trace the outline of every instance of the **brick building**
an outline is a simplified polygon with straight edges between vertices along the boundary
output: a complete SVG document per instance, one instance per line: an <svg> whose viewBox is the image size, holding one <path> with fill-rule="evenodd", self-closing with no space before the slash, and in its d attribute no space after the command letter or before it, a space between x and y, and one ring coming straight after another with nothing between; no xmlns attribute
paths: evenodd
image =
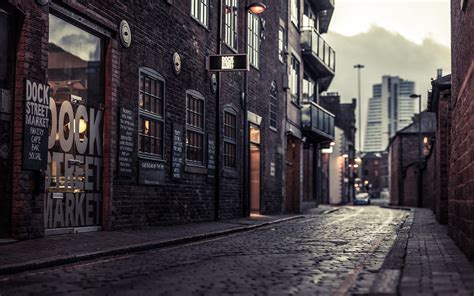
<svg viewBox="0 0 474 296"><path fill-rule="evenodd" d="M433 175L431 181L433 192L433 208L437 221L442 224L448 224L448 153L449 147L448 142L450 130L450 125L449 104L451 97L451 75L447 75L443 77L439 77L435 80L431 82L432 86L428 101L428 111L436 113L436 129L435 142L425 171L430 171ZM424 178L428 178L426 175Z"/></svg>
<svg viewBox="0 0 474 296"><path fill-rule="evenodd" d="M285 16L287 26L283 28L287 46L283 48L286 56L288 79L286 102L286 145L285 204L285 210L291 212L299 212L305 207L315 205L328 196L328 169L324 161L325 156L320 150L334 140L334 115L321 107L319 99L320 94L328 89L335 74L335 52L323 38L322 34L327 33L334 9L334 0L291 0L286 2L288 9Z"/></svg>
<svg viewBox="0 0 474 296"><path fill-rule="evenodd" d="M363 154L362 159L362 177L364 185L372 197L380 197L380 193L385 189L388 188L388 168L387 164L388 160L388 154L385 150L381 152L368 152Z"/></svg>
<svg viewBox="0 0 474 296"><path fill-rule="evenodd" d="M355 150L354 141L356 129L355 111L356 109L356 99L353 99L351 103L342 103L338 93L328 93L320 96L320 104L327 110L335 115L335 140L331 144L331 148L323 149L323 153L328 155L328 165L329 173L328 180L329 192L326 200L323 199L323 202L331 204L345 204L352 201L355 193L354 184L354 179L356 168L351 167L354 162Z"/></svg>
<svg viewBox="0 0 474 296"><path fill-rule="evenodd" d="M52 234L110 229L126 229L245 216L254 213L264 214L301 211L304 179L312 188L310 199L316 200L318 167L302 161L305 148L316 161L321 156L318 145L333 140L334 117L317 104L319 93L327 90L334 74L335 53L327 44L321 52L312 42L327 31L334 5L331 0L271 2L263 14L249 13L246 1L223 0L155 1L99 1L64 0L60 1L8 0L0 4L0 41L7 46L0 47L0 135L0 172L3 177L0 183L0 237L29 238ZM209 55L246 53L249 61L248 71L217 72L207 71ZM220 67L234 67L233 61L223 61ZM314 170L303 178L303 168Z"/></svg>
<svg viewBox="0 0 474 296"><path fill-rule="evenodd" d="M0 3L0 37L3 44L0 63L1 113L1 150L0 171L3 177L0 183L0 236L24 239L57 233L112 229L137 228L159 225L228 218L257 213L278 213L289 209L284 207L286 123L287 69L291 63L284 51L287 5L270 3L263 15L247 13L244 1L102 1L98 2L73 0L54 1L10 0ZM206 70L208 55L220 53L247 53L250 61L249 71L213 73Z"/></svg>
<svg viewBox="0 0 474 296"><path fill-rule="evenodd" d="M408 206L416 206L420 205L426 207L432 207L431 195L427 194L418 203L418 186L424 187L422 180L418 180L419 172L419 162L420 158L418 146L421 145L421 171L425 165L426 159L430 154L432 145L436 130L436 117L434 113L425 111L421 113L421 144L419 140L419 129L418 120L420 120L420 115L415 116L412 124L399 131L391 138L388 149L388 160L390 203L391 205ZM431 186L430 182L425 186Z"/></svg>
<svg viewBox="0 0 474 296"><path fill-rule="evenodd" d="M474 45L474 3L470 1L459 1L451 0L452 58L452 79L451 98L449 102L450 118L450 131L448 135L448 201L449 205L448 216L448 232L470 259L474 259L474 156L473 138L474 134L474 97L474 53L472 49Z"/></svg>

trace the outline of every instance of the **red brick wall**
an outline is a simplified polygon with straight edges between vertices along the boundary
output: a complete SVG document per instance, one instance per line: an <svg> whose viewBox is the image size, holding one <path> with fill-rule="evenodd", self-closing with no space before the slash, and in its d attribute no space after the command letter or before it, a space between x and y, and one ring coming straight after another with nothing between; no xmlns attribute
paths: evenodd
<svg viewBox="0 0 474 296"><path fill-rule="evenodd" d="M22 169L23 120L24 98L24 79L26 78L46 83L47 64L48 58L47 54L48 38L48 13L41 9L35 0L21 1L21 7L17 0L10 8L11 12L16 13L18 22L23 25L18 28L17 51L16 59L15 80L13 138L12 207L12 227L11 234L13 238L21 239L39 237L43 235L43 204L44 198L43 194L35 194L34 192L40 184L44 182L44 177ZM24 22L20 21L24 18Z"/></svg>
<svg viewBox="0 0 474 296"><path fill-rule="evenodd" d="M405 169L405 172L403 180L403 206L416 207L417 205L417 173L418 167L417 169L417 164L412 164Z"/></svg>
<svg viewBox="0 0 474 296"><path fill-rule="evenodd" d="M452 27L452 95L450 103L452 114L452 121L450 138L449 165L449 233L469 258L474 259L474 136L474 50L474 37L474 3L467 0L464 12L460 8L460 1L452 0L451 5Z"/></svg>
<svg viewBox="0 0 474 296"><path fill-rule="evenodd" d="M436 173L437 169L436 164L436 146L432 146L430 153L427 157L425 162L425 166L422 171L422 207L427 208L434 209L434 193L436 189L437 185L435 179L436 181Z"/></svg>
<svg viewBox="0 0 474 296"><path fill-rule="evenodd" d="M438 101L437 122L437 126L436 141L434 145L436 161L436 166L434 170L435 175L434 188L434 195L433 208L437 221L442 224L448 224L448 148L449 126L450 119L449 118L449 108L448 103L450 99L450 91L445 91L440 96Z"/></svg>

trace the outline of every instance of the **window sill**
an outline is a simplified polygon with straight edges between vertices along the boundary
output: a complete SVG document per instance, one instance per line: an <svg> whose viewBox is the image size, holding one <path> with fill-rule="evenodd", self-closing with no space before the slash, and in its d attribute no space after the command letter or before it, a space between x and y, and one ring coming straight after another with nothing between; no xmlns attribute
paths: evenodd
<svg viewBox="0 0 474 296"><path fill-rule="evenodd" d="M277 128L270 126L269 125L269 129L276 133L278 133L278 132Z"/></svg>
<svg viewBox="0 0 474 296"><path fill-rule="evenodd" d="M235 54L238 54L238 50L229 45L228 43L224 42L222 43L231 51Z"/></svg>
<svg viewBox="0 0 474 296"><path fill-rule="evenodd" d="M239 178L239 174L237 170L235 169L228 168L224 168L224 170L222 172L222 177L228 179L237 179Z"/></svg>
<svg viewBox="0 0 474 296"><path fill-rule="evenodd" d="M210 32L210 29L198 19L192 15L190 15L191 17L194 21L208 32Z"/></svg>
<svg viewBox="0 0 474 296"><path fill-rule="evenodd" d="M196 164L185 163L184 171L187 173L196 174L206 175L208 172L207 168L203 166Z"/></svg>
<svg viewBox="0 0 474 296"><path fill-rule="evenodd" d="M292 104L299 109L301 109L301 105L296 102L293 100L291 100L291 104Z"/></svg>
<svg viewBox="0 0 474 296"><path fill-rule="evenodd" d="M139 152L137 156L138 156L138 159L150 160L159 162L166 163L166 161L161 157L156 155L143 153L144 152Z"/></svg>

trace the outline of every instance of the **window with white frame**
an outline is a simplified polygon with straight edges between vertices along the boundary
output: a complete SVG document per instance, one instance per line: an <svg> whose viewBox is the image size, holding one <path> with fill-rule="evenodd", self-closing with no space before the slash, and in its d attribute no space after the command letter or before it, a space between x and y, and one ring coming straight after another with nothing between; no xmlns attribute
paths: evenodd
<svg viewBox="0 0 474 296"><path fill-rule="evenodd" d="M138 145L140 154L152 156L162 159L163 157L164 145L164 99L164 93L165 87L164 78L156 72L150 69L141 68L139 74L139 138Z"/></svg>
<svg viewBox="0 0 474 296"><path fill-rule="evenodd" d="M299 27L299 0L291 0L291 8L290 6L291 12L291 21L297 26L295 27Z"/></svg>
<svg viewBox="0 0 474 296"><path fill-rule="evenodd" d="M208 25L208 14L209 0L191 0L191 15L197 20L205 26L207 27Z"/></svg>
<svg viewBox="0 0 474 296"><path fill-rule="evenodd" d="M238 0L225 0L224 14L224 18L225 22L224 23L225 27L224 32L224 39L226 44L233 49L237 50L237 38L238 32L237 28L238 18Z"/></svg>
<svg viewBox="0 0 474 296"><path fill-rule="evenodd" d="M292 55L291 58L291 66L289 78L289 82L291 98L292 102L299 104L299 98L300 88L299 84L300 78L300 64L296 57Z"/></svg>
<svg viewBox="0 0 474 296"><path fill-rule="evenodd" d="M231 168L236 168L237 143L237 117L235 113L228 111L224 111L224 154L223 152L224 159L224 167Z"/></svg>
<svg viewBox="0 0 474 296"><path fill-rule="evenodd" d="M260 37L260 18L256 15L248 11L248 42L247 47L248 45L248 50L249 60L250 64L257 68L259 67L259 59Z"/></svg>
<svg viewBox="0 0 474 296"><path fill-rule="evenodd" d="M205 102L204 97L197 92L193 91L188 91L186 97L186 160L191 163L200 164L204 164L205 130Z"/></svg>
<svg viewBox="0 0 474 296"><path fill-rule="evenodd" d="M284 28L280 26L279 30L278 41L278 54L280 62L282 63L286 62L284 61L285 51L285 38L284 33L285 35L285 30Z"/></svg>

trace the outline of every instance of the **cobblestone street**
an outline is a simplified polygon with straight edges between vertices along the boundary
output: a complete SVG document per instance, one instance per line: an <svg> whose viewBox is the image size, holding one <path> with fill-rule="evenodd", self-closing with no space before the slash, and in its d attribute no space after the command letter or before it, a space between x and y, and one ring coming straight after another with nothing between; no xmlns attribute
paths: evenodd
<svg viewBox="0 0 474 296"><path fill-rule="evenodd" d="M386 209L373 206L361 207L348 206L328 215L309 214L302 218L244 233L168 248L95 260L64 266L2 277L0 281L0 291L2 295L43 294L149 294L175 295L204 294L269 294L273 295L302 294L329 294L368 293L373 285L386 256L396 238L396 231L409 215L406 211Z"/></svg>

